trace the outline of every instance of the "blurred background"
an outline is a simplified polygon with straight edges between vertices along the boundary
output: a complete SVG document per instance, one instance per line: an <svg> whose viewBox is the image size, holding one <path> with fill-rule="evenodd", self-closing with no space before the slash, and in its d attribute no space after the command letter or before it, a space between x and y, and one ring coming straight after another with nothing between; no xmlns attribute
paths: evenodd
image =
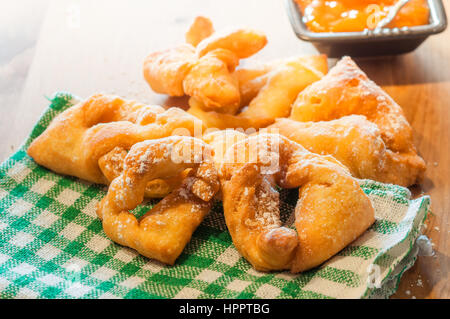
<svg viewBox="0 0 450 319"><path fill-rule="evenodd" d="M50 0L16 0L14 1L2 2L0 13L0 105L16 105L19 101L21 92L35 51L35 47L43 20Z"/></svg>

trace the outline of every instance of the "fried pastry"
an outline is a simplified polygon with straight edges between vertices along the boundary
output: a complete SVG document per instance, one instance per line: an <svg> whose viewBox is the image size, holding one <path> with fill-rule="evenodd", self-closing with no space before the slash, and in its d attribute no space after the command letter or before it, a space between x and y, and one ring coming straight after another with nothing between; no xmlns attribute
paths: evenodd
<svg viewBox="0 0 450 319"><path fill-rule="evenodd" d="M267 37L261 32L247 28L232 28L230 29L225 29L215 33L201 41L197 46L197 53L199 57L201 57L214 50L219 49L224 49L234 53L240 59L248 58L261 50L267 43Z"/></svg>
<svg viewBox="0 0 450 319"><path fill-rule="evenodd" d="M71 107L56 117L45 131L31 143L27 152L37 163L57 173L75 176L94 183L109 184L109 180L102 171L99 165L99 159L118 147L120 151L126 152L136 143L150 139L156 139L173 135L194 135L196 129L203 130L200 121L193 116L178 108L170 108L166 110L159 106L141 104L134 101L128 101L116 96L97 94Z"/></svg>
<svg viewBox="0 0 450 319"><path fill-rule="evenodd" d="M114 241L120 244L134 249L144 256L156 259L167 264L173 264L191 238L192 234L211 208L214 196L219 189L219 182L212 158L212 152L209 146L199 139L185 136L173 136L160 139L143 141L132 146L125 159L124 168L121 174L110 184L107 194L98 205L97 213L102 222L105 233ZM188 168L192 168L178 187L138 220L129 210L136 208L143 200L146 186L152 180L177 176Z"/></svg>
<svg viewBox="0 0 450 319"><path fill-rule="evenodd" d="M275 123L266 129L272 132L276 132L298 143L313 153L325 155L331 155L346 166L354 177L375 180L385 183L389 183L407 186L414 184L422 175L424 168L423 159L414 153L406 154L393 152L386 147L377 125L367 120L365 116L359 115L349 115L336 120L313 122L300 122L285 118L277 119Z"/></svg>
<svg viewBox="0 0 450 319"><path fill-rule="evenodd" d="M249 67L248 66L239 68L234 72L238 80L241 99L241 107L249 106L248 105L254 97L255 98L261 89L267 82L268 77L267 74L271 71L275 69L280 63L279 61L274 61L272 62L260 63L255 63Z"/></svg>
<svg viewBox="0 0 450 319"><path fill-rule="evenodd" d="M184 78L183 83L184 93L202 101L205 110L215 110L222 113L229 113L234 112L239 106L240 98L237 78L231 73L239 63L236 55L230 51L222 49L216 49L207 53L196 61L192 66L189 73Z"/></svg>
<svg viewBox="0 0 450 319"><path fill-rule="evenodd" d="M379 176L376 180L388 180L393 183L403 185L411 185L419 181L422 177L426 168L425 162L417 153L413 140L412 129L405 117L402 109L389 95L367 77L349 57L344 57L330 71L327 75L301 92L293 105L290 118L302 122L315 121L326 121L340 118L344 116L354 114L363 115L370 121L376 124L387 149L391 151L390 164L385 173L390 177Z"/></svg>
<svg viewBox="0 0 450 319"><path fill-rule="evenodd" d="M101 171L109 182L111 182L123 172L124 159L128 153L128 151L122 147L117 146L112 150L99 158L98 164ZM179 186L186 175L186 171L180 174L166 179L156 179L148 182L145 191L145 197L152 198L162 198Z"/></svg>
<svg viewBox="0 0 450 319"><path fill-rule="evenodd" d="M203 125L208 128L212 128L216 129L223 130L230 128L241 128L245 130L252 129L256 129L268 126L274 122L274 119L269 117L251 117L243 116L239 114L235 115L231 114L225 114L213 111L204 111L203 105L197 100L195 98L191 97L188 102L190 107L187 112L191 114L201 120Z"/></svg>
<svg viewBox="0 0 450 319"><path fill-rule="evenodd" d="M327 60L325 55L313 56L297 57L269 63L265 65L248 68L239 69L235 71L239 84L240 91L244 101L250 100L249 105L237 114L223 114L213 111L205 111L205 107L200 101L192 97L189 101L190 108L188 112L201 119L206 127L211 128L225 129L230 128L238 128L247 129L251 128L258 129L273 123L276 118L288 116L290 112L291 105L300 91L310 84L320 79L327 70Z"/></svg>
<svg viewBox="0 0 450 319"><path fill-rule="evenodd" d="M184 96L184 92L183 83L184 79L191 69L197 60L194 46L187 44L183 44L176 47L167 49L162 51L157 51L152 53L145 59L144 64L143 72L145 79L153 90L157 93L167 94L171 96Z"/></svg>
<svg viewBox="0 0 450 319"><path fill-rule="evenodd" d="M194 20L192 24L189 29L185 35L185 39L186 43L190 44L195 47L203 40L211 36L214 32L214 28L211 20L207 18L202 16L197 16Z"/></svg>
<svg viewBox="0 0 450 319"><path fill-rule="evenodd" d="M364 194L357 181L350 175L345 167L331 156L324 156L311 153L298 144L278 134L261 133L242 139L241 133L228 135L223 131L209 134L206 139L216 150L221 148L221 143L226 143L229 138L241 140L227 149L222 159L219 171L225 219L234 244L239 251L252 265L255 269L264 271L290 269L294 273L304 271L319 265L334 255L363 233L374 221L374 210L368 197ZM276 185L285 188L299 188L299 199L295 212L295 230L282 225L279 214L279 195L275 188Z"/></svg>
<svg viewBox="0 0 450 319"><path fill-rule="evenodd" d="M298 57L287 59L280 63L269 72L262 76L267 79L259 82L263 84L258 93L250 102L247 108L242 111L241 115L245 117L262 117L274 119L280 117L287 117L290 113L292 104L300 92L309 85L321 79L328 70L327 63L327 59L325 55L312 56Z"/></svg>
<svg viewBox="0 0 450 319"><path fill-rule="evenodd" d="M281 67L285 64L289 62L289 60L294 60L294 58L289 59L281 59L263 63L259 62L252 65L237 69L235 73L238 79L241 98L241 106L248 106L251 101L266 84L269 77L269 73L274 70ZM328 70L328 65L326 55L320 55L318 56L309 56L301 58L300 63L303 62L316 71L326 74Z"/></svg>
<svg viewBox="0 0 450 319"><path fill-rule="evenodd" d="M225 155L228 149L235 144L244 140L248 137L245 133L236 130L230 129L222 130L210 132L203 135L202 138L213 150L214 154L213 158L217 170L220 174L220 167L224 161Z"/></svg>
<svg viewBox="0 0 450 319"><path fill-rule="evenodd" d="M376 124L388 148L395 152L415 152L412 135L412 130L400 106L384 91L372 81L366 75L353 61L350 57L343 57L330 71L325 77L309 86L299 94L293 105L290 118L301 122L314 121L324 121L336 119L347 115L356 114L366 116L368 120Z"/></svg>
<svg viewBox="0 0 450 319"><path fill-rule="evenodd" d="M240 106L240 97L238 81L233 72L239 63L239 59L249 57L263 48L268 43L265 35L257 31L249 29L238 29L228 30L212 33L212 25L208 26L206 20L200 18L195 20L188 33L187 42L194 44L196 48L190 44L183 44L178 47L149 54L144 63L144 77L154 92L176 96L188 95L194 97L201 102L203 110L208 111L212 110L221 113L234 114ZM213 34L206 37L209 32ZM206 30L202 29L206 24ZM196 43L201 38L200 42Z"/></svg>

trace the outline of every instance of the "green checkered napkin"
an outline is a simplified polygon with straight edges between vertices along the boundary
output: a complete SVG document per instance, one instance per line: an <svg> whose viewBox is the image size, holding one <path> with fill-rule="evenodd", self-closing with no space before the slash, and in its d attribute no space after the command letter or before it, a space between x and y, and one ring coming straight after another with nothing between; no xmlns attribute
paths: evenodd
<svg viewBox="0 0 450 319"><path fill-rule="evenodd" d="M377 222L362 236L319 268L297 275L286 272L262 273L255 271L235 249L225 225L221 206L219 202L197 230L174 267L167 266L141 256L132 250L113 243L105 235L95 212L96 205L105 194L105 187L91 184L75 178L58 175L36 164L25 152L31 141L43 132L53 118L77 101L71 94L57 93L51 101L51 105L39 121L23 147L0 166L0 298L353 298L386 297L394 293L403 272L414 263L416 254L414 243L428 210L430 200L427 196L412 200L409 190L402 187L363 180L360 185L375 205ZM288 219L298 196L295 191L282 191L282 218ZM152 201L134 211L140 216L151 207Z"/></svg>

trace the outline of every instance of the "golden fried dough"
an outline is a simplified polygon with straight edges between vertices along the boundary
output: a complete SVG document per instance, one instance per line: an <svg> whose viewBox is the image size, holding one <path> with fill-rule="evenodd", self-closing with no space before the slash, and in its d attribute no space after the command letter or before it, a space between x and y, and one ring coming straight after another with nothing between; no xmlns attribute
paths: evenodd
<svg viewBox="0 0 450 319"><path fill-rule="evenodd" d="M301 92L293 105L290 118L302 122L315 121L326 121L340 118L347 115L356 114L363 115L370 121L377 125L381 136L388 150L385 171L375 179L402 185L411 185L419 181L423 175L426 168L425 161L418 155L413 142L412 129L405 117L402 109L389 95L367 77L349 57L344 57L330 71L325 77L311 85Z"/></svg>
<svg viewBox="0 0 450 319"><path fill-rule="evenodd" d="M216 32L210 37L206 38L197 45L197 53L200 58L209 52L218 49L226 49L236 54L239 59L247 58L253 55L262 49L267 43L267 38L262 32L246 28L241 28L237 29L228 29Z"/></svg>
<svg viewBox="0 0 450 319"><path fill-rule="evenodd" d="M279 63L274 62L272 63L260 63L250 66L252 67L239 68L234 72L238 80L240 93L241 97L241 107L247 106L251 101L258 94L261 89L267 82L268 77L267 74L275 68Z"/></svg>
<svg viewBox="0 0 450 319"><path fill-rule="evenodd" d="M124 160L128 152L127 150L118 146L98 159L98 163L101 171L109 182L111 182L123 172L123 166ZM145 197L152 198L161 198L167 195L179 186L186 175L184 171L182 174L165 179L156 179L148 182L145 191Z"/></svg>
<svg viewBox="0 0 450 319"><path fill-rule="evenodd" d="M235 115L231 114L225 114L213 111L205 111L203 105L193 97L189 99L189 105L190 107L187 112L191 114L201 120L203 125L208 128L220 129L221 130L229 128L241 128L245 130L250 129L257 129L268 126L274 122L274 118L264 117L247 117L240 114Z"/></svg>
<svg viewBox="0 0 450 319"><path fill-rule="evenodd" d="M345 165L354 177L376 180L381 182L409 186L421 179L425 166L422 158L415 154L396 153L386 148L377 125L367 120L365 116L357 115L349 115L336 120L313 122L300 122L284 118L277 119L275 123L267 128L270 132L276 132L298 143L313 153L325 155L331 155Z"/></svg>
<svg viewBox="0 0 450 319"><path fill-rule="evenodd" d="M290 59L282 59L264 63L256 63L253 65L237 69L235 72L239 82L239 86L241 97L241 106L247 106L250 102L266 84L270 76L269 73L277 68L281 67L290 61L295 61L295 57ZM317 56L307 56L298 58L298 63L304 63L309 67L323 74L328 73L328 68L327 57L324 55L319 55Z"/></svg>
<svg viewBox="0 0 450 319"><path fill-rule="evenodd" d="M105 233L114 241L120 244L134 249L144 256L156 259L164 263L173 264L191 238L192 234L211 208L214 196L219 189L219 182L212 158L212 152L209 146L199 139L183 136L173 136L161 139L144 141L133 145L126 157L123 171L111 184L106 195L99 204L97 213L102 222ZM146 186L152 180L177 176L188 168L192 169L181 185L138 220L129 210L136 208L143 200Z"/></svg>
<svg viewBox="0 0 450 319"><path fill-rule="evenodd" d="M325 55L313 56L299 57L288 59L279 65L267 74L267 80L253 100L249 103L248 107L241 112L241 115L248 117L265 117L272 118L285 117L289 115L291 110L291 106L300 92L309 85L314 82L320 80L327 71L327 60ZM320 66L320 69L315 68Z"/></svg>
<svg viewBox="0 0 450 319"><path fill-rule="evenodd" d="M234 244L241 254L252 264L255 269L264 271L289 269L294 273L307 270L319 265L334 255L363 233L374 221L374 210L368 197L364 194L357 181L351 177L346 168L331 156L323 156L311 153L298 144L278 134L256 134L243 140L241 133L227 135L226 131L208 134L205 140L211 144L215 150L221 149L220 142L228 144L229 138L240 140L227 149L220 164L219 174L221 181L225 219ZM299 188L299 199L295 212L295 227L297 231L282 225L279 215L279 196L274 185L285 188Z"/></svg>
<svg viewBox="0 0 450 319"><path fill-rule="evenodd" d="M214 156L213 157L216 168L220 173L220 167L224 161L225 154L230 147L239 142L242 141L248 137L245 133L236 130L230 129L225 130L221 130L207 133L202 136L202 138L207 144L211 146L214 152Z"/></svg>
<svg viewBox="0 0 450 319"><path fill-rule="evenodd" d="M262 128L274 122L277 117L287 116L290 111L291 105L300 91L308 85L320 79L327 70L327 60L325 55L313 56L297 57L268 63L249 68L237 69L234 74L238 78L241 97L241 101L250 101L248 107L243 109L241 113L223 114L213 111L206 111L207 107L198 99L192 98L189 101L190 108L188 112L201 119L206 127L211 128L225 129L229 128L256 129Z"/></svg>
<svg viewBox="0 0 450 319"><path fill-rule="evenodd" d="M216 110L217 112L232 113L238 109L240 104L240 96L237 78L231 73L238 64L238 60L235 54L230 51L222 49L217 49L209 52L197 61L192 67L190 71L185 77L183 82L183 86L185 94L192 96L203 102L203 106L204 110Z"/></svg>
<svg viewBox="0 0 450 319"><path fill-rule="evenodd" d="M132 101L128 101L116 96L97 94L71 107L56 117L45 131L31 143L27 152L37 163L57 173L75 176L95 183L108 184L109 182L100 169L98 161L101 157L117 147L127 150L133 145L144 140L153 139L182 134L194 135L196 128L202 130L201 122L193 116L178 108L170 108L166 111L160 106L145 105Z"/></svg>
<svg viewBox="0 0 450 319"><path fill-rule="evenodd" d="M210 37L203 38L198 44L196 49L192 44L185 44L173 49L152 53L144 61L144 76L149 85L155 92L174 96L189 95L201 102L201 106L204 111L213 111L228 114L233 114L240 108L240 96L238 78L232 73L239 63L239 59L248 57L263 48L267 42L266 36L259 32L248 29L239 29L212 33ZM211 32L208 26L206 30L201 29L206 22L201 19L197 19L189 31L188 42L194 43L200 38Z"/></svg>
<svg viewBox="0 0 450 319"><path fill-rule="evenodd" d="M184 44L176 48L166 50L152 53L145 59L143 71L146 80L150 86L155 92L172 96L179 96L188 95L193 96L200 100L206 109L214 109L221 112L232 112L239 107L240 99L238 84L237 80L231 73L237 64L237 56L231 51L219 49L209 52L200 58L195 54L194 49L191 45Z"/></svg>
<svg viewBox="0 0 450 319"><path fill-rule="evenodd" d="M299 94L292 108L291 119L304 122L311 121L325 121L339 118L346 115L357 114L366 116L368 120L376 124L388 148L396 152L415 152L412 136L412 130L404 115L403 110L388 94L368 78L366 74L354 63L350 57L343 57L330 71L325 77L311 85Z"/></svg>
<svg viewBox="0 0 450 319"><path fill-rule="evenodd" d="M190 44L194 47L198 45L201 41L210 36L214 33L214 29L211 20L203 16L199 16L194 19L194 21L185 35L185 39L186 43Z"/></svg>
<svg viewBox="0 0 450 319"><path fill-rule="evenodd" d="M184 79L190 71L192 67L197 61L197 57L195 53L195 49L192 45L184 44L177 47L151 53L144 61L143 72L145 80L156 93L167 94L171 96L184 96L184 92L183 83Z"/></svg>

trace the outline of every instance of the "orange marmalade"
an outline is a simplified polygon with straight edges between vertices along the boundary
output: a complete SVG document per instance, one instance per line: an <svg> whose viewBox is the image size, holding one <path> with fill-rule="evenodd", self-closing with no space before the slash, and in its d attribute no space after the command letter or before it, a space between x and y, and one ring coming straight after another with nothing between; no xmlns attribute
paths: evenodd
<svg viewBox="0 0 450 319"><path fill-rule="evenodd" d="M303 15L303 21L312 32L347 32L362 31L365 29L374 29L378 23L387 15L391 7L397 0L295 0L297 3ZM427 0L410 0L400 11L391 23L386 26L390 28L397 27L408 27L412 26L425 25L429 23L429 8L427 4Z"/></svg>

